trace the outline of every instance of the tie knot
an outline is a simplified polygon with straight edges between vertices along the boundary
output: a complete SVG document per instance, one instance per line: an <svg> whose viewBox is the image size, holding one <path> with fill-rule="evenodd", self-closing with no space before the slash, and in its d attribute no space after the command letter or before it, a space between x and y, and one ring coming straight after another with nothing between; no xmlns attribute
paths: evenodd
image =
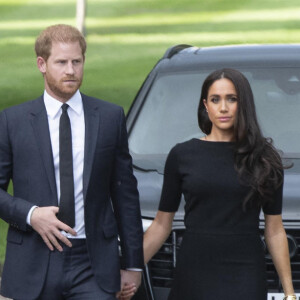
<svg viewBox="0 0 300 300"><path fill-rule="evenodd" d="M69 106L68 104L64 103L61 107L63 112L67 112L67 110Z"/></svg>

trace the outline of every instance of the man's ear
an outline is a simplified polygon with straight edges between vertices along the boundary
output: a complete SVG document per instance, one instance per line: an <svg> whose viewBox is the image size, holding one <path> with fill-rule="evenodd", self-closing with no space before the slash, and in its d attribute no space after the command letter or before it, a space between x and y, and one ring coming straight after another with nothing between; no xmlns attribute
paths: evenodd
<svg viewBox="0 0 300 300"><path fill-rule="evenodd" d="M40 56L38 56L37 59L37 66L41 73L44 74L46 73L46 70L47 68L45 59Z"/></svg>

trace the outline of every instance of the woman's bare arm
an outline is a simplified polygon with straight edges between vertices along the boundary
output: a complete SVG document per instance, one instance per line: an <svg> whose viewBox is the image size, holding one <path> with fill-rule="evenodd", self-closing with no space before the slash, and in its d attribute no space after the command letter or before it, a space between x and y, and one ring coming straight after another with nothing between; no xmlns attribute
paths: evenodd
<svg viewBox="0 0 300 300"><path fill-rule="evenodd" d="M153 222L144 235L144 259L145 265L152 257L161 247L170 234L172 228L172 224L175 212L170 213L166 212L158 211L156 216Z"/></svg>
<svg viewBox="0 0 300 300"><path fill-rule="evenodd" d="M289 254L288 244L285 230L282 223L282 219L281 215L265 215L265 238L268 249L282 284L284 291L285 295L289 295L294 294L294 291L292 281L290 261Z"/></svg>

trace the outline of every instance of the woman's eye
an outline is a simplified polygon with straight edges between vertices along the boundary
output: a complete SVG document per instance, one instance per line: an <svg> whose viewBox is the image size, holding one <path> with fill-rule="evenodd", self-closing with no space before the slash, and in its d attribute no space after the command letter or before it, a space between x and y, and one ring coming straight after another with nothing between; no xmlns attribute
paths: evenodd
<svg viewBox="0 0 300 300"><path fill-rule="evenodd" d="M214 103L216 103L220 100L217 98L211 98L211 101Z"/></svg>
<svg viewBox="0 0 300 300"><path fill-rule="evenodd" d="M228 99L230 103L231 102L236 102L237 100L237 98L236 97L232 97Z"/></svg>

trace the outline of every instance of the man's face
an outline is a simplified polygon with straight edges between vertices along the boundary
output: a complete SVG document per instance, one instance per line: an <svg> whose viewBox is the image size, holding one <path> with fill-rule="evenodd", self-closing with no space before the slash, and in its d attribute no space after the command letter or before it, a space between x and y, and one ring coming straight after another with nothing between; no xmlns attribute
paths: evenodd
<svg viewBox="0 0 300 300"><path fill-rule="evenodd" d="M38 69L43 73L44 77L46 91L53 97L62 102L65 102L71 98L79 88L82 82L83 74L84 59L79 42L67 43L56 42L52 44L51 53L47 61L40 57L37 58Z"/></svg>

